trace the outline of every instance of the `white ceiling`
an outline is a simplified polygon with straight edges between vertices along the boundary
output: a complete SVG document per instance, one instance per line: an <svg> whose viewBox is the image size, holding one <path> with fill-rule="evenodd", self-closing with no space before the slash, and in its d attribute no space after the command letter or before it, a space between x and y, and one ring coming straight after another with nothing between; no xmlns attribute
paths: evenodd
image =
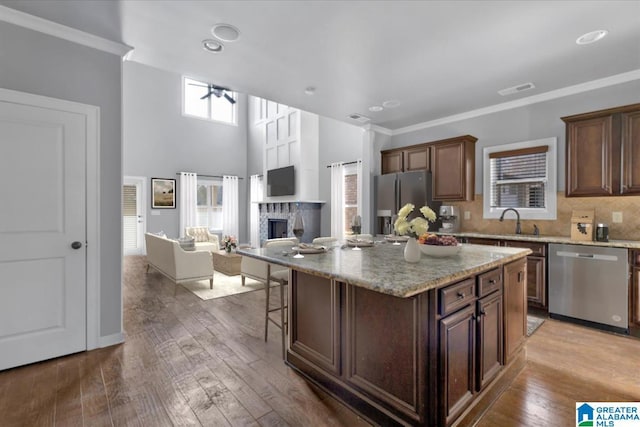
<svg viewBox="0 0 640 427"><path fill-rule="evenodd" d="M390 129L397 129L640 69L640 1L168 1L19 1L5 0L0 3L135 47L130 60L203 79L245 93L255 95L347 122L349 113L361 113L371 118L371 123ZM221 22L235 25L241 32L240 40L227 44L223 54L213 54L202 50L201 41L211 37L211 26ZM575 42L577 36L597 29L608 29L609 35L597 44L579 46ZM535 89L507 97L499 96L497 90L533 81ZM371 113L367 107L380 104L386 100L400 100L400 107ZM314 96L305 95L304 90L308 85L317 88Z"/></svg>

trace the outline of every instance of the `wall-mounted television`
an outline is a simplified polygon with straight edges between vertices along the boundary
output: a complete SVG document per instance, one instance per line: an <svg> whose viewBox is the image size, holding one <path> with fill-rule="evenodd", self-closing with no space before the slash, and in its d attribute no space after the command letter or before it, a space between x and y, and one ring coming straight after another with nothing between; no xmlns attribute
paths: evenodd
<svg viewBox="0 0 640 427"><path fill-rule="evenodd" d="M295 179L294 166L288 166L282 168L267 170L267 196L280 196L295 195Z"/></svg>

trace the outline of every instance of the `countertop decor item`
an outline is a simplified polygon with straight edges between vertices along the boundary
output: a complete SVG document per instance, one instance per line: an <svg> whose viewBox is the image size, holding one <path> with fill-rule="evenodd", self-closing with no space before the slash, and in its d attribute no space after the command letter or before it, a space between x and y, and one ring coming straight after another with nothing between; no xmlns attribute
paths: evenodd
<svg viewBox="0 0 640 427"><path fill-rule="evenodd" d="M462 245L460 244L453 246L443 246L423 244L418 244L419 248L422 253L429 256L434 257L447 257L457 255L460 251Z"/></svg>
<svg viewBox="0 0 640 427"><path fill-rule="evenodd" d="M404 258L406 262L414 263L420 261L421 253L420 248L415 237L409 237L404 249Z"/></svg>
<svg viewBox="0 0 640 427"><path fill-rule="evenodd" d="M424 217L415 217L409 221L408 217L416 206L407 202L398 212L398 217L393 225L398 235L405 235L410 236L404 250L405 261L414 263L419 261L421 253L416 240L420 235L427 233L429 226L429 222L434 222L437 218L435 212L425 205L419 210Z"/></svg>

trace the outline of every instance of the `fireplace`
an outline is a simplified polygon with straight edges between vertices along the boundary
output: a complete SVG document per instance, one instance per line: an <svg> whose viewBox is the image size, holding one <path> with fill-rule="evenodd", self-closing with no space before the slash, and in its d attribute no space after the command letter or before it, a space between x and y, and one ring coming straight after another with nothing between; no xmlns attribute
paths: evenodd
<svg viewBox="0 0 640 427"><path fill-rule="evenodd" d="M288 219L268 219L268 239L278 238L282 238L287 237L288 233Z"/></svg>

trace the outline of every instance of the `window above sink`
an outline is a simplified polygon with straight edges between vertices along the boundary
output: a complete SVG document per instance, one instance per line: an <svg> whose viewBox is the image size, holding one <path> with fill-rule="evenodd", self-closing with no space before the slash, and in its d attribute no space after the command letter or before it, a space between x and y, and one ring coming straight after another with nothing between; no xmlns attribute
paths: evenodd
<svg viewBox="0 0 640 427"><path fill-rule="evenodd" d="M484 148L483 153L484 174L483 191L483 219L498 219L504 210L508 208L514 208L518 210L522 219L542 219L553 220L557 219L557 139L554 137L542 139L506 144Z"/></svg>

